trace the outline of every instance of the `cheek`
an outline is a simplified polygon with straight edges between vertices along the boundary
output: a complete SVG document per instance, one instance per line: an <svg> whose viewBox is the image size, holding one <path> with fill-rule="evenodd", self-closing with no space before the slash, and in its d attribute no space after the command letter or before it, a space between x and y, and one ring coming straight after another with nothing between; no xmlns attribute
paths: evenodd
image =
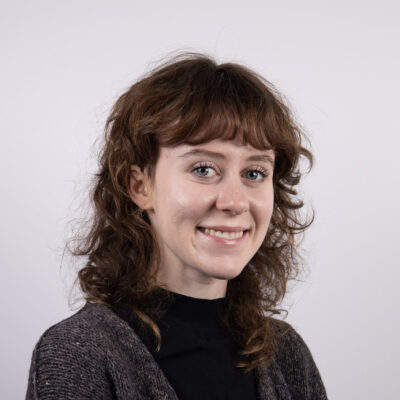
<svg viewBox="0 0 400 400"><path fill-rule="evenodd" d="M198 220L207 208L205 200L198 189L183 183L178 183L177 181L161 185L163 190L158 192L158 205L159 215L163 214L164 223L174 224L177 228L183 224L188 224L198 221Z"/></svg>
<svg viewBox="0 0 400 400"><path fill-rule="evenodd" d="M253 201L254 207L254 211L260 225L264 225L268 226L273 212L274 200L273 194L269 193L265 196L263 196Z"/></svg>

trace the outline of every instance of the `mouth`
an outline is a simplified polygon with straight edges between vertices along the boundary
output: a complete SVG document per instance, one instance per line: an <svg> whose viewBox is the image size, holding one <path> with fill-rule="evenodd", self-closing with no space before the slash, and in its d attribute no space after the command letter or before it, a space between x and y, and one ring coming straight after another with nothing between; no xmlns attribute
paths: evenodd
<svg viewBox="0 0 400 400"><path fill-rule="evenodd" d="M215 229L206 228L198 226L197 229L208 236L228 240L237 240L243 238L244 235L249 231L248 229L240 231L235 232L227 231L213 230Z"/></svg>

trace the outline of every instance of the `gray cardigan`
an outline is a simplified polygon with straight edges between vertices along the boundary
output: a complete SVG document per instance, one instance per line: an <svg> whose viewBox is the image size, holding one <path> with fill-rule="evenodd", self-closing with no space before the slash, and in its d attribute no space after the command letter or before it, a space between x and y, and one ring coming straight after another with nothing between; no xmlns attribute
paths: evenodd
<svg viewBox="0 0 400 400"><path fill-rule="evenodd" d="M27 400L64 399L78 400L89 399L104 400L119 399L128 400L149 399L179 400L176 394L147 348L127 323L116 315L110 308L102 305L87 303L82 309L72 316L51 327L42 335L33 352L26 398ZM327 399L326 392L316 365L308 348L297 332L290 325L287 333L280 341L279 348L270 367L258 367L255 371L259 400L274 400Z"/></svg>

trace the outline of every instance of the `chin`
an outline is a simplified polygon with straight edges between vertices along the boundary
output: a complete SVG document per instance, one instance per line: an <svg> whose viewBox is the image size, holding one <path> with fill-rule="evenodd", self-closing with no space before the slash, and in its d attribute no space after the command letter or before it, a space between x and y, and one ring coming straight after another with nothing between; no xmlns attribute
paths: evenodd
<svg viewBox="0 0 400 400"><path fill-rule="evenodd" d="M243 269L237 270L239 269L235 269L233 270L219 271L214 274L212 274L212 277L217 279L224 280L230 280L235 278L238 276L239 276Z"/></svg>

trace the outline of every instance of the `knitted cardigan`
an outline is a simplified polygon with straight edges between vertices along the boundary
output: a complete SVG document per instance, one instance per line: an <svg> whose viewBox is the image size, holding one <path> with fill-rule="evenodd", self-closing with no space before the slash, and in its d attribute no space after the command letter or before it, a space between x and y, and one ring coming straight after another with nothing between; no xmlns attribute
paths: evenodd
<svg viewBox="0 0 400 400"><path fill-rule="evenodd" d="M70 317L49 328L41 337L34 349L30 369L26 400L64 399L69 400L93 399L100 400L122 399L127 400L149 399L158 400L178 400L178 397L149 351L130 326L105 305L86 303L82 309ZM302 399L317 400L327 399L326 391L309 349L296 331L289 325L285 336L280 339L278 350L271 365L267 367L257 367L255 371L258 400L298 400Z"/></svg>

